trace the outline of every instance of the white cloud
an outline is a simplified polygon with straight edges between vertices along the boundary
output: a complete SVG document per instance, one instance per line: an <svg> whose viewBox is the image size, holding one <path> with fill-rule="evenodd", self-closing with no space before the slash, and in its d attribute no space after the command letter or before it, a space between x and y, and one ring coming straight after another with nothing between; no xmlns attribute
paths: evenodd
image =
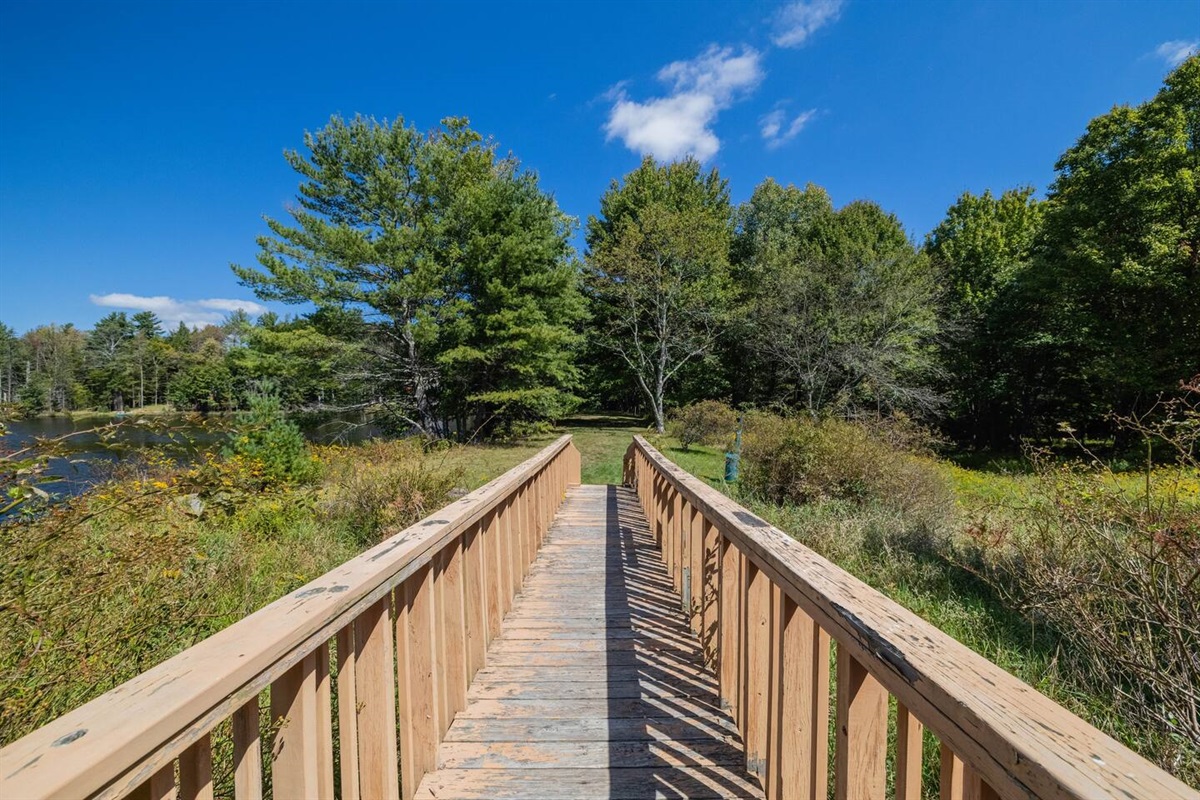
<svg viewBox="0 0 1200 800"><path fill-rule="evenodd" d="M768 147L773 149L795 138L807 124L817 113L817 109L810 109L802 112L788 122L785 112L782 108L777 108L759 119L760 132Z"/></svg>
<svg viewBox="0 0 1200 800"><path fill-rule="evenodd" d="M836 20L840 14L844 0L799 0L786 5L777 15L775 33L771 40L778 46L787 48L802 46L808 38L820 28Z"/></svg>
<svg viewBox="0 0 1200 800"><path fill-rule="evenodd" d="M1155 55L1167 62L1170 67L1175 68L1194 53L1200 50L1200 38L1188 41L1182 40L1167 41L1161 44L1154 51Z"/></svg>
<svg viewBox="0 0 1200 800"><path fill-rule="evenodd" d="M166 328L175 328L181 322L191 327L202 327L209 324L220 324L231 311L242 310L251 315L258 315L268 311L266 307L254 301L216 298L193 300L179 300L166 296L142 296L126 293L111 293L102 295L89 295L90 302L98 306L131 311L153 311L161 320Z"/></svg>
<svg viewBox="0 0 1200 800"><path fill-rule="evenodd" d="M670 95L641 102L630 99L623 83L613 88L608 96L614 101L605 129L607 139L619 138L630 149L666 161L676 160L690 154L701 160L709 159L719 151L720 141L711 128L720 112L757 87L763 78L760 52L746 47L740 53L713 45L695 59L669 63L658 72L657 78L672 89Z"/></svg>

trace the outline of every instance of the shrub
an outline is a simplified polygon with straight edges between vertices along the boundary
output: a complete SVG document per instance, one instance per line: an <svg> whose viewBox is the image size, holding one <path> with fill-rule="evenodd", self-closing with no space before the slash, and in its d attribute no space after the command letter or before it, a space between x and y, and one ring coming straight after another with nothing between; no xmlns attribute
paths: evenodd
<svg viewBox="0 0 1200 800"><path fill-rule="evenodd" d="M331 456L323 459L331 462L318 505L318 514L325 523L342 525L350 531L360 545L375 543L387 533L411 524L446 504L462 478L462 470L443 467L437 455L424 452L420 440L411 439L369 442L354 448L355 457L351 459L337 456L341 448L324 448Z"/></svg>
<svg viewBox="0 0 1200 800"><path fill-rule="evenodd" d="M980 573L1033 624L1046 626L1063 639L1066 667L1109 697L1119 717L1161 738L1151 748L1162 765L1182 776L1200 776L1200 454L1200 386L1192 386L1190 399L1171 403L1163 420L1153 425L1125 419L1126 426L1144 439L1148 463L1143 473L1122 474L1090 454L1082 461L1067 464L1036 453L1029 500L1019 508L1007 510L1000 523L987 519L975 520L969 528L965 562ZM1173 453L1173 465L1155 467L1149 455L1152 448Z"/></svg>
<svg viewBox="0 0 1200 800"><path fill-rule="evenodd" d="M249 411L239 415L237 430L229 449L229 455L254 461L261 465L261 472L265 483L303 482L314 478L319 470L310 453L308 445L298 426L285 417L279 397L271 395L252 395L249 400Z"/></svg>
<svg viewBox="0 0 1200 800"><path fill-rule="evenodd" d="M743 447L743 488L774 503L803 503L839 500L862 504L875 502L921 518L932 524L946 516L952 507L952 496L946 480L931 460L893 447L862 424L833 419L817 421L801 417L784 417L759 411L748 416Z"/></svg>
<svg viewBox="0 0 1200 800"><path fill-rule="evenodd" d="M737 414L731 407L724 403L714 400L703 400L678 409L673 415L668 427L668 432L680 441L683 449L687 450L693 444L702 444L714 447L724 445L733 434L737 426Z"/></svg>

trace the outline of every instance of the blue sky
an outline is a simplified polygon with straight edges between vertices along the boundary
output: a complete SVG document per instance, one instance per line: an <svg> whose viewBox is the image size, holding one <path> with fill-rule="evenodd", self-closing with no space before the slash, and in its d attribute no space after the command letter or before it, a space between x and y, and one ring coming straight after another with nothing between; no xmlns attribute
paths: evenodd
<svg viewBox="0 0 1200 800"><path fill-rule="evenodd" d="M643 151L666 158L692 152L729 179L735 201L743 201L763 178L826 186L838 205L866 197L895 213L919 242L960 193L1030 184L1044 192L1058 156L1081 134L1088 120L1120 103L1138 103L1154 95L1171 65L1200 43L1200 0L1118 2L845 2L445 3L430 2L74 3L8 1L0 5L0 319L20 331L50 321L88 326L110 310L153 308L170 322L215 320L239 305L255 310L252 293L238 285L227 265L253 263L264 214L283 216L299 182L280 156L335 113L404 118L426 129L448 115L464 115L535 171L567 212L585 221L609 182L635 167Z"/></svg>

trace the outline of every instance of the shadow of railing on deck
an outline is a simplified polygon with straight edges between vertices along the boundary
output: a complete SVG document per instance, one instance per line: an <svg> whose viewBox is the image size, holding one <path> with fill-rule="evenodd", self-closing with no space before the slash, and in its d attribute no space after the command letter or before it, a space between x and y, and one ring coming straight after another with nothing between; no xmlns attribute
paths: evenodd
<svg viewBox="0 0 1200 800"><path fill-rule="evenodd" d="M610 797L631 800L660 797L721 797L756 796L758 789L745 776L745 756L738 732L721 710L715 677L704 669L702 651L685 624L678 597L660 560L660 549L635 498L610 485L607 496L606 531L605 631L607 676Z"/></svg>

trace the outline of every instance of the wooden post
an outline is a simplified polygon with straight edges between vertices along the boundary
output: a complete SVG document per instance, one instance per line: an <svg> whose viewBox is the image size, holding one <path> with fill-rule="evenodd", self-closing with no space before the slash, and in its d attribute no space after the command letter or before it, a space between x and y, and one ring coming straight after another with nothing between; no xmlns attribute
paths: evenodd
<svg viewBox="0 0 1200 800"><path fill-rule="evenodd" d="M389 618L390 596L384 596L355 620L355 673L358 716L358 753L360 794L364 798L388 798L397 796L399 789L397 769L395 678L393 655L393 631ZM276 784L276 797L299 796L280 793Z"/></svg>
<svg viewBox="0 0 1200 800"><path fill-rule="evenodd" d="M178 796L175 781L175 762L173 759L160 769L148 780L128 795L128 800L177 800ZM236 800L242 800L242 795L236 795Z"/></svg>
<svg viewBox="0 0 1200 800"><path fill-rule="evenodd" d="M895 791L896 800L921 800L923 739L923 725L908 709L904 704L897 702L897 741Z"/></svg>
<svg viewBox="0 0 1200 800"><path fill-rule="evenodd" d="M740 654L739 646L741 639L740 632L741 602L739 568L739 554L737 548L728 538L721 536L720 541L719 647L718 652L719 685L722 699L736 721L738 717L739 693L738 681Z"/></svg>
<svg viewBox="0 0 1200 800"><path fill-rule="evenodd" d="M769 579L752 562L748 562L748 596L746 622L746 710L745 741L748 770L761 779L765 778L765 760L767 756L768 721L767 717L770 686L770 620L771 588Z"/></svg>
<svg viewBox="0 0 1200 800"><path fill-rule="evenodd" d="M501 622L512 606L512 579L511 532L514 527L514 518L518 512L518 495L515 493L502 503L493 540L499 564L497 589L500 602L500 611L499 618ZM499 635L500 630L499 626L495 635Z"/></svg>
<svg viewBox="0 0 1200 800"><path fill-rule="evenodd" d="M477 671L485 665L488 642L487 623L487 605L486 572L483 555L484 543L484 524L480 523L464 534L464 563L465 633L467 653L466 679L469 686Z"/></svg>
<svg viewBox="0 0 1200 800"><path fill-rule="evenodd" d="M235 712L232 718L234 783L235 800L262 800L262 767L259 698L255 696ZM357 795L348 795L343 793L345 800L357 800Z"/></svg>
<svg viewBox="0 0 1200 800"><path fill-rule="evenodd" d="M964 800L964 764L944 742L940 744L940 800Z"/></svg>
<svg viewBox="0 0 1200 800"><path fill-rule="evenodd" d="M780 800L783 796L783 779L782 772L784 756L783 745L785 721L783 715L784 681L784 648L786 641L785 597L781 588L773 583L770 586L770 621L768 627L768 636L770 645L766 748L763 757L765 771L763 784L767 800ZM789 760L793 754L787 753Z"/></svg>
<svg viewBox="0 0 1200 800"><path fill-rule="evenodd" d="M466 699L469 683L467 671L466 623L464 609L464 594L462 541L461 537L443 551L441 557L443 568L439 577L438 609L441 614L435 626L440 644L440 670L444 678L441 682L445 701L440 719L439 742L445 734L457 713L466 707Z"/></svg>
<svg viewBox="0 0 1200 800"><path fill-rule="evenodd" d="M706 519L703 519L703 564L701 638L707 662L712 666L716 662L718 647L717 631L720 569L720 537L716 527Z"/></svg>
<svg viewBox="0 0 1200 800"><path fill-rule="evenodd" d="M838 703L835 800L875 800L883 796L886 782L886 758L888 707L888 693L858 661L845 652L845 648L839 646L837 662L837 699Z"/></svg>
<svg viewBox="0 0 1200 800"><path fill-rule="evenodd" d="M402 800L411 800L421 780L427 772L436 768L436 752L440 731L437 683L440 677L435 659L433 581L433 567L426 565L407 579L397 590L397 683L399 690L400 759L403 764L401 794ZM394 795L377 795L367 792L364 785L363 798Z"/></svg>
<svg viewBox="0 0 1200 800"><path fill-rule="evenodd" d="M503 609L503 601L502 597L504 582L502 551L500 539L502 503L485 518L481 525L481 536L483 568L485 573L484 587L486 592L486 613L487 647L500 634Z"/></svg>
<svg viewBox="0 0 1200 800"><path fill-rule="evenodd" d="M359 800L358 734L357 721L356 660L354 638L354 623L343 628L337 635L338 674L337 683L339 734L337 743L340 760L341 800ZM257 736L257 708L255 708L254 731ZM253 800L262 800L258 796ZM243 800L239 794L238 800Z"/></svg>
<svg viewBox="0 0 1200 800"><path fill-rule="evenodd" d="M271 715L276 727L272 745L272 761L271 770L274 793L280 797L305 798L316 798L319 792L317 762L316 667L316 654L310 654L278 678L271 686Z"/></svg>
<svg viewBox="0 0 1200 800"><path fill-rule="evenodd" d="M690 596L688 600L689 610L688 615L692 630L698 635L703 635L703 617L705 556L704 547L705 520L701 511L693 507L689 522L689 536Z"/></svg>
<svg viewBox="0 0 1200 800"><path fill-rule="evenodd" d="M212 757L210 736L205 734L183 752L179 760L180 774L179 800L214 800L214 789L212 779Z"/></svg>
<svg viewBox="0 0 1200 800"><path fill-rule="evenodd" d="M318 794L322 797L332 797L334 790L334 769L332 715L332 692L330 670L330 657L329 642L323 642L315 652L316 687L315 710L316 718L315 731L316 735L317 775Z"/></svg>

